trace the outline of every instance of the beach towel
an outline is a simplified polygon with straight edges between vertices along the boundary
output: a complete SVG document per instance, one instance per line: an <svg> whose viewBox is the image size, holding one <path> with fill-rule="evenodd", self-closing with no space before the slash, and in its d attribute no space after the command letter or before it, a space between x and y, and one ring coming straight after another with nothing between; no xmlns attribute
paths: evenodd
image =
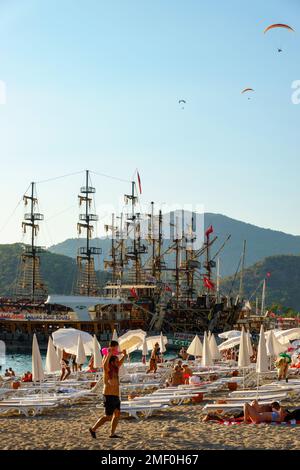
<svg viewBox="0 0 300 470"><path fill-rule="evenodd" d="M220 424L227 425L235 425L242 424L244 423L243 418L233 418L229 419L214 421ZM300 425L300 420L296 421L297 420L289 420L291 421L284 422L278 423L280 422L268 422L258 423L260 424L279 425L287 426L285 425L291 426ZM250 424L255 424L253 423L247 423Z"/></svg>

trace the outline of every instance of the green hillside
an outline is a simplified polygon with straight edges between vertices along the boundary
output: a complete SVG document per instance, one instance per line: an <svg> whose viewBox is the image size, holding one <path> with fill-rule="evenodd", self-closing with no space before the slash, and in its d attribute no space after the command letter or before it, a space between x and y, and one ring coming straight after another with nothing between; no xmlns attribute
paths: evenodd
<svg viewBox="0 0 300 470"><path fill-rule="evenodd" d="M40 255L41 261L41 272L43 279L47 286L49 293L64 294L69 295L72 291L73 284L76 278L76 261L70 257L56 254L46 251ZM0 245L0 296L8 296L13 294L14 283L16 278L20 261L20 257L23 251L23 244L11 244L9 245ZM108 278L108 273L97 272L97 277L102 285Z"/></svg>
<svg viewBox="0 0 300 470"><path fill-rule="evenodd" d="M300 256L284 255L268 257L261 261L246 269L244 273L244 298L250 298L254 307L256 296L261 300L262 290L262 281L266 277L266 306L274 306L279 304L286 308L290 307L300 312ZM238 292L240 276L237 276L233 288L232 285L234 277L232 276L224 279L221 285L222 292L229 294L236 295ZM271 273L268 278L267 273Z"/></svg>

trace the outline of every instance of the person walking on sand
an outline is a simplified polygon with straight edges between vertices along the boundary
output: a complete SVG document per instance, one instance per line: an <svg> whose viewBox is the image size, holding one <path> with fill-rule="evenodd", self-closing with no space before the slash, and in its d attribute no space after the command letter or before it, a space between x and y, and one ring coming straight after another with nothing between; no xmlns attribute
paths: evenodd
<svg viewBox="0 0 300 470"><path fill-rule="evenodd" d="M148 373L146 374L150 373L152 370L155 374L157 370L157 365L159 357L160 350L159 343L155 343L154 347L152 351L150 359L150 363L149 368L146 373Z"/></svg>
<svg viewBox="0 0 300 470"><path fill-rule="evenodd" d="M101 426L107 422L111 422L111 427L110 438L117 438L121 437L115 434L120 415L120 401L119 378L119 370L127 355L125 350L122 351L123 357L119 360L117 356L113 355L113 348L109 346L108 352L103 361L103 374L104 378L103 397L103 402L105 410L105 415L100 417L98 420L89 430L92 437L96 439L96 430Z"/></svg>

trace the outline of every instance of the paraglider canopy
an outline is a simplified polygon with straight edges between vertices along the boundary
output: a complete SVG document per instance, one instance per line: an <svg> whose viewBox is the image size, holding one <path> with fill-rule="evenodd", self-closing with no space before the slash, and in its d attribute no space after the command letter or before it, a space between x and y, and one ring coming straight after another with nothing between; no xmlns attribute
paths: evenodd
<svg viewBox="0 0 300 470"><path fill-rule="evenodd" d="M284 28L294 32L294 30L291 26L284 24L273 24L265 28L264 33L265 33L270 30L276 28Z"/></svg>
<svg viewBox="0 0 300 470"><path fill-rule="evenodd" d="M242 90L241 93L242 94L246 92L253 91L255 90L251 88L246 88Z"/></svg>
<svg viewBox="0 0 300 470"><path fill-rule="evenodd" d="M179 100L179 104L183 103L186 104L186 101L184 100Z"/></svg>

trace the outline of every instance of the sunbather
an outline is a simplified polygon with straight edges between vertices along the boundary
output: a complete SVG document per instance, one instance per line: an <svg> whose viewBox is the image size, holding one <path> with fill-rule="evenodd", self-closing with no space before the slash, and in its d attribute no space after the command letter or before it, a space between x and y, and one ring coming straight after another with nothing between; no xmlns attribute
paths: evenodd
<svg viewBox="0 0 300 470"><path fill-rule="evenodd" d="M167 381L166 382L166 386L176 386L181 385L185 383L183 372L178 364L174 367L174 369L171 375Z"/></svg>
<svg viewBox="0 0 300 470"><path fill-rule="evenodd" d="M76 355L72 355L71 357L72 365L72 370L73 374L75 372L77 372L78 368L76 361Z"/></svg>
<svg viewBox="0 0 300 470"><path fill-rule="evenodd" d="M193 371L189 368L187 364L184 364L183 367L183 376L185 384L188 384L189 382L190 377L193 375Z"/></svg>
<svg viewBox="0 0 300 470"><path fill-rule="evenodd" d="M179 353L179 356L184 360L188 360L189 356L189 355L184 347L182 347Z"/></svg>
<svg viewBox="0 0 300 470"><path fill-rule="evenodd" d="M63 350L63 354L61 362L61 375L60 380L63 381L71 374L71 370L69 366L69 361L70 355L64 352Z"/></svg>
<svg viewBox="0 0 300 470"><path fill-rule="evenodd" d="M264 422L283 422L285 415L285 411L278 402L272 402L270 407L272 411L262 411L261 405L255 404L250 405L247 402L244 406L244 423L252 422L258 424Z"/></svg>

